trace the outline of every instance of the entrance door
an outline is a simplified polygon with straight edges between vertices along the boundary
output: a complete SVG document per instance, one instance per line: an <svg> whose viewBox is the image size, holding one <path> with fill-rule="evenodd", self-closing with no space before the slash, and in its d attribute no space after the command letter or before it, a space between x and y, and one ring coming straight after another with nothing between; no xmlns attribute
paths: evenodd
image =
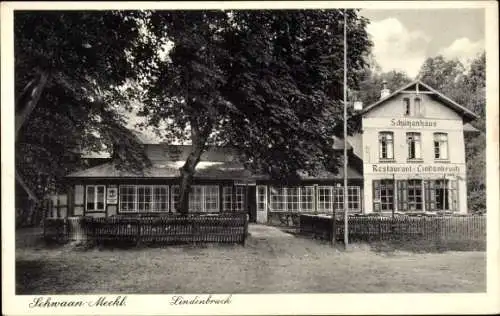
<svg viewBox="0 0 500 316"><path fill-rule="evenodd" d="M247 186L247 201L246 205L248 206L249 218L249 222L253 222L252 223L256 222L257 215L256 200L256 186L254 185L251 185Z"/></svg>

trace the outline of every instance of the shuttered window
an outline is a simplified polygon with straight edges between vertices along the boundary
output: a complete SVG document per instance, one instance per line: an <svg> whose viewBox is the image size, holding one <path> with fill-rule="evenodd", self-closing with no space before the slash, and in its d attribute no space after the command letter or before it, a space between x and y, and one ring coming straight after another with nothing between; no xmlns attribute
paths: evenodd
<svg viewBox="0 0 500 316"><path fill-rule="evenodd" d="M429 180L425 181L425 190L426 210L431 211L458 211L457 198L458 198L457 185L458 184L456 180L442 179L435 180Z"/></svg>

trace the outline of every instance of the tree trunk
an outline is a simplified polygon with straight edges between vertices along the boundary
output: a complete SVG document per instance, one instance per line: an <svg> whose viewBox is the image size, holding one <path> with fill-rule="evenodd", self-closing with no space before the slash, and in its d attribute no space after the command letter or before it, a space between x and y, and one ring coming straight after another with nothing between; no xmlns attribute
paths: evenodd
<svg viewBox="0 0 500 316"><path fill-rule="evenodd" d="M206 143L211 129L208 123L205 128L200 131L198 123L193 119L191 122L191 131L192 149L183 166L180 170L181 172L181 182L179 196L178 212L182 214L187 214L189 211L189 194L196 167L200 160L202 154L205 149Z"/></svg>
<svg viewBox="0 0 500 316"><path fill-rule="evenodd" d="M182 214L187 214L189 211L189 194L196 167L200 159L204 149L204 144L196 143L198 144L193 144L193 148L181 170L180 200L178 206L178 211Z"/></svg>

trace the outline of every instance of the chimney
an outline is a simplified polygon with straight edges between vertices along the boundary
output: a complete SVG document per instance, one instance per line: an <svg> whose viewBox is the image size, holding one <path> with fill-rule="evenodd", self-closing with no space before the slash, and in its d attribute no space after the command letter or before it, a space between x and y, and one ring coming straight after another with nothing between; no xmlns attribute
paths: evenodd
<svg viewBox="0 0 500 316"><path fill-rule="evenodd" d="M385 79L383 82L383 89L381 90L380 99L383 99L390 95L390 91L387 87L387 82Z"/></svg>

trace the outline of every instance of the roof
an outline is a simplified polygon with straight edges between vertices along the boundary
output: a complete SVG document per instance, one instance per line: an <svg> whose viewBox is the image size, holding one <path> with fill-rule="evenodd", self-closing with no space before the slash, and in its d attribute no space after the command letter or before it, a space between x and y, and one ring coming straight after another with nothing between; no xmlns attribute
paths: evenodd
<svg viewBox="0 0 500 316"><path fill-rule="evenodd" d="M343 179L344 175L343 168L339 168L337 174L326 170L321 170L315 175L310 175L304 172L299 173L301 180L332 180ZM347 175L348 179L364 179L361 173L351 166L348 166L347 171ZM272 178L268 175L261 174L263 175L253 175L251 179L258 180L269 180Z"/></svg>
<svg viewBox="0 0 500 316"><path fill-rule="evenodd" d="M68 178L94 178L105 179L128 178L132 179L143 178L160 178L167 179L178 178L181 176L180 169L186 161L173 161L155 162L152 166L141 171L135 172L123 170L119 170L113 162L106 163L80 171L74 172L66 176ZM196 168L195 179L228 180L269 180L270 176L263 174L253 174L243 166L240 162L234 161L200 161ZM320 171L315 175L309 175L305 173L300 174L301 180L331 180L343 178L343 169L339 167L339 171L337 174L324 170ZM349 179L363 179L362 175L353 166L349 166L347 173Z"/></svg>
<svg viewBox="0 0 500 316"><path fill-rule="evenodd" d="M170 161L162 164L154 163L152 167L148 168L138 172L119 170L114 163L110 162L80 171L74 172L66 176L69 178L153 178L176 178L181 177L180 170L185 161ZM245 179L251 175L241 164L233 162L200 161L196 169L195 178L212 179Z"/></svg>
<svg viewBox="0 0 500 316"><path fill-rule="evenodd" d="M388 100L414 85L420 85L429 92L432 92L442 103L462 116L467 119L471 120L479 118L476 114L465 107L457 103L436 90L419 80L415 80L405 86L385 97L366 107L359 112L360 114L364 114L379 106Z"/></svg>

